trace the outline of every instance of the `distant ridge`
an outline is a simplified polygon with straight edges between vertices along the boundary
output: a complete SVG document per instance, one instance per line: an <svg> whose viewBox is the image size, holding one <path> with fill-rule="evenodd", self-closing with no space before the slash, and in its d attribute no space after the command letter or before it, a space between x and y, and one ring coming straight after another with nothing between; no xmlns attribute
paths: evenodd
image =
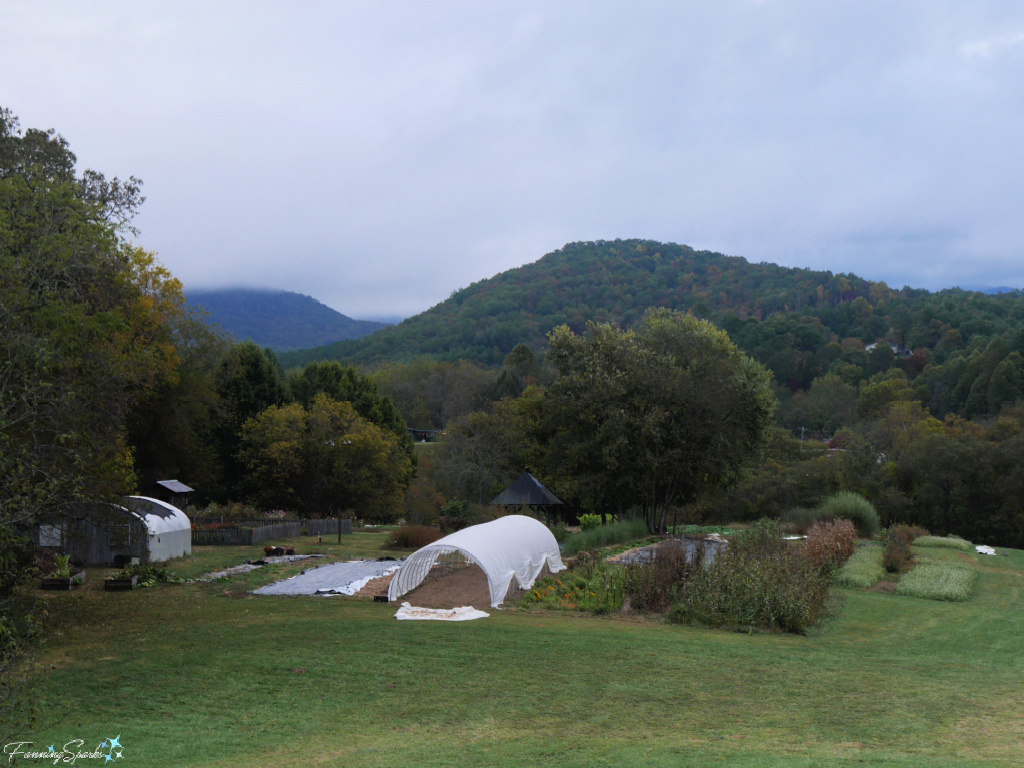
<svg viewBox="0 0 1024 768"><path fill-rule="evenodd" d="M744 350L770 367L789 389L806 388L836 357L850 356L840 342L850 338L865 345L886 338L903 350L935 350L939 360L978 335L1017 333L1015 302L1022 300L1018 291L989 294L955 288L937 292L906 287L898 289L851 274L779 266L670 243L633 239L570 243L536 261L454 291L446 301L377 334L281 354L284 367L297 367L316 360L336 360L355 365L374 365L387 361L405 361L421 356L450 361L462 359L496 367L519 342L540 353L547 345L546 333L562 323L581 333L589 320L632 326L650 307L666 307L710 319L723 327Z"/></svg>
<svg viewBox="0 0 1024 768"><path fill-rule="evenodd" d="M312 297L293 292L269 289L230 288L205 290L195 289L186 291L186 300L189 305L201 308L209 314L208 321L219 326L239 340L250 340L262 347L269 347L279 352L325 345L344 340L358 339L374 331L387 327L388 323L352 319L326 306Z"/></svg>
<svg viewBox="0 0 1024 768"><path fill-rule="evenodd" d="M546 333L563 323L580 333L589 320L633 325L649 307L661 306L706 316L726 309L743 318L766 318L775 313L830 307L861 297L876 301L871 295L872 282L852 275L751 263L745 259L670 243L631 239L623 240L570 243L536 261L454 291L447 300L380 333L354 340L339 341L318 348L293 351L281 357L285 367L301 366L316 360L337 360L356 365L371 365L384 361L400 361L424 355L443 360L467 359L487 365L498 365L515 345L522 342L538 351L546 346ZM876 296L892 293L884 284L878 284Z"/></svg>
<svg viewBox="0 0 1024 768"><path fill-rule="evenodd" d="M1019 289L1005 286L997 286L999 287L993 287L980 289L976 289L987 295L995 295L1016 293Z"/></svg>

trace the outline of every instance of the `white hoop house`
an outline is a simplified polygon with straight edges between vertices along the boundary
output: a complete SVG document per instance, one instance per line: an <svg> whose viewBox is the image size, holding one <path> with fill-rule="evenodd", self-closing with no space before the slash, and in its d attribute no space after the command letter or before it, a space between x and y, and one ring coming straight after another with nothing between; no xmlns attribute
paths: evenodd
<svg viewBox="0 0 1024 768"><path fill-rule="evenodd" d="M529 589L545 568L552 574L564 570L555 538L546 526L533 518L520 515L512 515L458 531L418 550L409 557L392 578L387 598L392 601L416 588L427 576L438 561L452 555L461 555L466 563L478 565L487 576L492 607L498 607L504 600L514 580L520 589Z"/></svg>

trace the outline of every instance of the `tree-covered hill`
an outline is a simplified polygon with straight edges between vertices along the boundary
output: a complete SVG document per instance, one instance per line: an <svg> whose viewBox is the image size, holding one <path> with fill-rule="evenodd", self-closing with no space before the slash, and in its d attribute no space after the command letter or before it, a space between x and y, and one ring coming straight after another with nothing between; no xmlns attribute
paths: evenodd
<svg viewBox="0 0 1024 768"><path fill-rule="evenodd" d="M448 300L398 325L366 337L282 355L285 366L301 365L314 360L333 359L363 365L427 355L443 360L469 359L488 365L497 365L518 342L538 350L544 348L548 331L564 323L579 333L590 319L632 325L650 306L692 311L725 327L743 348L773 369L778 380L805 389L841 351L841 341L851 339L866 344L885 338L903 349L923 348L947 353L979 334L992 335L1020 325L1024 312L1018 292L990 296L956 289L937 293L910 288L896 289L852 275L777 266L643 239L572 243L534 262L455 291Z"/></svg>
<svg viewBox="0 0 1024 768"><path fill-rule="evenodd" d="M384 323L352 319L326 306L309 296L281 290L236 288L211 290L189 290L187 296L188 303L209 312L208 321L218 325L239 340L250 339L260 346L282 351L315 347L346 339L356 339L388 326Z"/></svg>

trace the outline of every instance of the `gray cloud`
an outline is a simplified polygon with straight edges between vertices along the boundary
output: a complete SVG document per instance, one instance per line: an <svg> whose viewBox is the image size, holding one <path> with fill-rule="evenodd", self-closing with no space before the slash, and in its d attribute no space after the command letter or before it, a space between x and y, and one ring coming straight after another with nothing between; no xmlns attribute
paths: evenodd
<svg viewBox="0 0 1024 768"><path fill-rule="evenodd" d="M110 2L102 4L11 2L0 8L0 93L26 126L55 127L67 137L83 165L146 180L141 244L154 249L187 286L266 285L301 291L356 317L415 313L445 298L453 289L527 262L571 240L646 236L794 266L850 271L898 286L1024 285L1021 124L1024 113L1024 9L1010 2L731 2L717 3L559 3Z"/></svg>

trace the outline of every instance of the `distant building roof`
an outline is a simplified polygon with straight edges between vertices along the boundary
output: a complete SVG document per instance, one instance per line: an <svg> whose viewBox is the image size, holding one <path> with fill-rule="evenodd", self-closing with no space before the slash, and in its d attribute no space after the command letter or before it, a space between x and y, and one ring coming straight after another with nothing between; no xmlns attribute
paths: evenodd
<svg viewBox="0 0 1024 768"><path fill-rule="evenodd" d="M520 506L524 505L531 506L548 506L559 505L563 503L549 491L528 472L525 472L505 490L491 501L489 505Z"/></svg>
<svg viewBox="0 0 1024 768"><path fill-rule="evenodd" d="M157 484L174 493L186 493L193 492L193 489L177 480L173 480L157 481Z"/></svg>

